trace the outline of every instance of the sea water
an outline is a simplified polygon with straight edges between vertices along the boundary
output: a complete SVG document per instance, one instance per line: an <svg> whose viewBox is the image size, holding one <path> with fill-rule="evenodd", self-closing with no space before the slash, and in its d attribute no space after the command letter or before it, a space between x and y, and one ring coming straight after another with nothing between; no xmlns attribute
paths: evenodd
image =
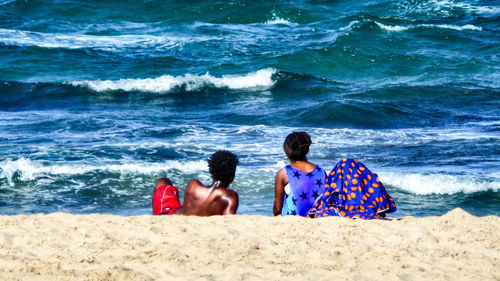
<svg viewBox="0 0 500 281"><path fill-rule="evenodd" d="M479 216L500 214L500 1L429 0L419 1L154 1L2 0L0 4L0 214L24 214L57 212L135 215L151 213L151 196L156 178L168 176L182 192L189 179L196 178L207 184L211 183L206 160L218 149L228 149L240 157L233 188L240 194L239 214L271 215L274 196L274 176L287 162L282 146L285 136L294 131L307 131L313 140L308 159L329 171L342 157L356 158L377 174L399 207L393 217L439 215L457 207Z"/></svg>

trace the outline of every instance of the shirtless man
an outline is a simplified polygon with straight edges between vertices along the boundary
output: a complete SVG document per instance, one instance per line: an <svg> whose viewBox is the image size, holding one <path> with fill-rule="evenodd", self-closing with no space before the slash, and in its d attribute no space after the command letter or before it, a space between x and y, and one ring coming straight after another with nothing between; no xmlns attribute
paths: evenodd
<svg viewBox="0 0 500 281"><path fill-rule="evenodd" d="M182 207L174 202L169 204L172 208L168 207L165 209L170 210L161 214L193 215L198 216L227 215L236 213L239 204L238 195L235 191L228 188L234 179L238 159L236 155L230 152L221 150L214 153L208 161L209 171L212 176L213 181L211 185L207 186L203 185L199 180L193 179L187 184ZM165 192L161 189L172 185L167 178L162 178L157 181L155 195L160 193L166 195L167 200L163 200L163 202L172 201L172 194L177 195L175 186L170 194L170 189Z"/></svg>

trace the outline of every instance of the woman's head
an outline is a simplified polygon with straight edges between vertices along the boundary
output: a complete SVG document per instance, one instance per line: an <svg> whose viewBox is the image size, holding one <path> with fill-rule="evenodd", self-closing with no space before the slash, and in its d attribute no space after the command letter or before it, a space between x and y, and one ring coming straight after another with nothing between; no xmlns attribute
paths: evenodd
<svg viewBox="0 0 500 281"><path fill-rule="evenodd" d="M312 142L310 136L305 132L293 132L286 137L284 143L284 148L286 156L292 161L305 161L307 160L306 156L309 151L309 147Z"/></svg>

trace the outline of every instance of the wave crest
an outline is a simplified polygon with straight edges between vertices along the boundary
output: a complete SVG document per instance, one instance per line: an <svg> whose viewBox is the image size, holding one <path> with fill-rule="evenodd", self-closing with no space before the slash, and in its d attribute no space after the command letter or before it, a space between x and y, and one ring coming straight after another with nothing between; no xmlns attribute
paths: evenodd
<svg viewBox="0 0 500 281"><path fill-rule="evenodd" d="M469 24L461 26L452 25L446 24L425 24L411 25L405 26L393 25L386 25L375 21L375 25L376 24L382 29L387 30L385 31L396 32L405 31L410 29L421 28L433 28L450 29L459 31L468 30L478 31L482 31L482 27L480 27L473 25Z"/></svg>
<svg viewBox="0 0 500 281"><path fill-rule="evenodd" d="M500 182L497 180L479 179L468 176L461 176L442 174L424 174L412 173L406 174L402 173L380 172L379 174L381 181L385 184L391 185L418 195L427 195L436 194L441 195L445 194L466 193L471 193L487 191L491 190L496 192L500 190Z"/></svg>
<svg viewBox="0 0 500 281"><path fill-rule="evenodd" d="M198 172L206 170L206 162L201 160L199 161L184 161L168 160L161 163L124 164L109 164L97 165L79 164L45 165L41 162L23 158L15 160L6 160L0 163L0 178L5 178L10 186L14 186L14 178L18 177L22 180L26 181L31 180L35 180L41 176L59 176L63 175L67 176L78 175L95 172L105 171L106 172L117 172L122 174L131 173L149 174L168 171L168 170L175 169L185 172Z"/></svg>
<svg viewBox="0 0 500 281"><path fill-rule="evenodd" d="M277 71L273 69L263 69L243 75L224 75L220 77L215 77L209 74L201 75L197 75L187 74L183 76L178 76L164 75L156 78L134 79L104 80L87 80L70 82L75 86L82 86L87 87L99 92L106 91L115 91L119 90L128 91L137 91L163 93L172 91L176 88L182 87L189 91L193 91L201 89L207 86L212 86L218 88L240 89L263 88L271 88L274 84L272 77Z"/></svg>
<svg viewBox="0 0 500 281"><path fill-rule="evenodd" d="M151 47L160 50L172 48L187 43L206 41L216 39L212 37L200 36L196 37L180 36L168 34L155 35L141 34L126 34L111 36L102 36L72 33L74 34L49 33L21 30L13 30L0 28L0 43L16 46L33 46L45 48L58 48L75 49L92 48L98 50L111 51L115 51L127 48L138 48Z"/></svg>
<svg viewBox="0 0 500 281"><path fill-rule="evenodd" d="M278 24L289 25L294 26L298 24L289 21L289 20L281 18L282 17L277 16L275 12L273 12L272 16L273 17L264 23L264 24L269 25L274 25Z"/></svg>

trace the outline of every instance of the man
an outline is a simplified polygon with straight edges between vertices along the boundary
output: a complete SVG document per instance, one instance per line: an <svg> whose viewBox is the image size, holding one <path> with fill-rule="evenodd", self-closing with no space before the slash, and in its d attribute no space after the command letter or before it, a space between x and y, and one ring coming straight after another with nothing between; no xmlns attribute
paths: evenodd
<svg viewBox="0 0 500 281"><path fill-rule="evenodd" d="M160 209L166 211L160 211L159 214L168 214L189 215L202 216L223 215L236 214L239 202L238 195L235 191L228 188L234 179L238 159L236 155L227 151L222 150L214 153L208 161L209 171L212 176L213 181L211 185L207 186L203 185L199 180L193 179L187 184L184 197L183 205L178 204L178 197L176 189L167 178L162 178L157 181L153 198L153 211ZM156 200L154 198L162 197L164 199ZM177 197L177 203L174 201Z"/></svg>

